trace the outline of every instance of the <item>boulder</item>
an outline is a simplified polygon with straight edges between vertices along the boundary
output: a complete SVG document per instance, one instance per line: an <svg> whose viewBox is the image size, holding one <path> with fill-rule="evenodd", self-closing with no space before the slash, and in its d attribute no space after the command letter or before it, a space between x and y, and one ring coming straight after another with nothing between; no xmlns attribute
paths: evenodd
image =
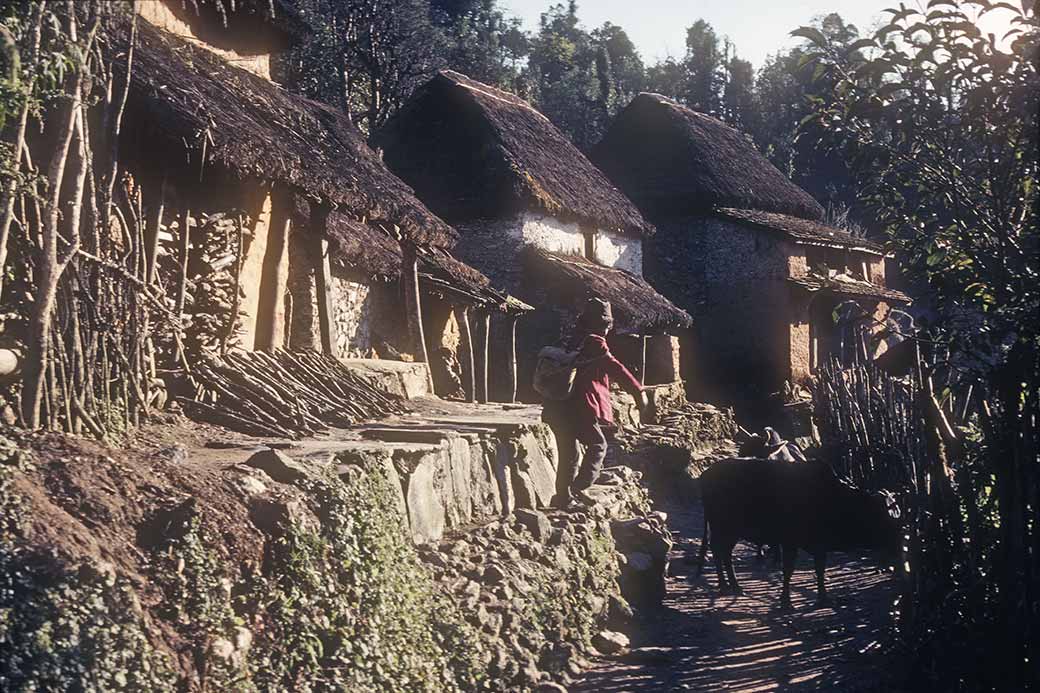
<svg viewBox="0 0 1040 693"><path fill-rule="evenodd" d="M593 637L592 643L595 648L602 653L607 655L619 653L625 651L629 648L630 644L629 638L622 633L614 631L604 630Z"/></svg>
<svg viewBox="0 0 1040 693"><path fill-rule="evenodd" d="M668 554L672 547L670 534L660 518L650 517L615 521L611 523L611 532L618 550L626 557L621 564L621 575L619 581L622 593L626 600L636 608L647 609L659 606L664 598L666 590L665 580L668 569Z"/></svg>
<svg viewBox="0 0 1040 693"><path fill-rule="evenodd" d="M552 535L553 529L548 517L544 513L534 510L520 508L516 510L514 514L516 520L530 531L537 542L542 543L547 542Z"/></svg>
<svg viewBox="0 0 1040 693"><path fill-rule="evenodd" d="M293 459L278 450L266 449L255 453L246 460L245 464L263 471L273 480L280 483L293 484L308 476L305 464Z"/></svg>

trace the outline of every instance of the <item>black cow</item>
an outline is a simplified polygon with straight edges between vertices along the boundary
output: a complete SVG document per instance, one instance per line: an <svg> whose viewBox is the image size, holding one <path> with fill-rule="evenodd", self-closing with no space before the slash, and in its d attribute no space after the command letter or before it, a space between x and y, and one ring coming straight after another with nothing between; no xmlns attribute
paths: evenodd
<svg viewBox="0 0 1040 693"><path fill-rule="evenodd" d="M738 540L781 546L783 558L783 587L780 605L790 607L790 581L799 547L814 557L817 580L817 597L819 604L827 601L824 580L826 551L835 550L880 549L894 557L898 552L901 533L894 504L890 497L868 493L840 481L826 464L815 462L793 465L777 463L759 459L734 458L720 461L701 474L700 481L706 524L699 559L702 568L709 538L722 593L740 593L732 563L732 550Z"/></svg>

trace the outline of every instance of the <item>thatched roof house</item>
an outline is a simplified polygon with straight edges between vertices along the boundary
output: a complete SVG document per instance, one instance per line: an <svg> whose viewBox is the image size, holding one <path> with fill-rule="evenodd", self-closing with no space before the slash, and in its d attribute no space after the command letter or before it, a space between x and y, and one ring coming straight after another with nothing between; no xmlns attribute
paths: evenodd
<svg viewBox="0 0 1040 693"><path fill-rule="evenodd" d="M397 227L418 243L448 246L456 239L453 229L424 206L405 183L388 171L358 130L339 110L289 93L274 83L228 62L216 53L146 22L139 20L123 142L146 145L151 155L172 173L196 178L224 174L235 178L281 184L314 200L321 200L358 218ZM104 38L103 49L111 55L127 55L129 31L113 31ZM126 60L115 60L116 68L123 69Z"/></svg>
<svg viewBox="0 0 1040 693"><path fill-rule="evenodd" d="M450 221L500 218L536 210L548 216L611 232L640 236L652 233L652 229L632 203L542 114L517 96L445 69L420 89L373 140L385 150L385 159L391 169L409 183L429 206Z"/></svg>
<svg viewBox="0 0 1040 693"><path fill-rule="evenodd" d="M834 325L830 315L837 302L854 297L871 313L884 314L889 304L906 302L904 294L885 288L884 246L824 223L824 210L811 196L788 179L759 152L747 136L715 118L694 111L658 94L639 94L619 115L590 157L631 198L659 232L646 242L645 277L662 293L695 316L697 370L686 374L701 397L733 402L761 400L787 382L804 381L831 352Z"/></svg>
<svg viewBox="0 0 1040 693"><path fill-rule="evenodd" d="M655 231L632 202L543 115L519 97L452 71L442 71L419 90L374 138L390 168L412 186L424 203L453 224L461 236L455 250L460 258L488 275L494 284L539 309L520 335L523 379L528 382L538 348L558 340L588 296L596 296L614 302L620 332L643 337L685 331L691 324L690 317L643 281L643 242Z"/></svg>
<svg viewBox="0 0 1040 693"><path fill-rule="evenodd" d="M658 94L641 93L620 112L603 139L589 156L643 211L652 210L652 215L686 215L724 207L759 210L818 220L823 218L824 210L812 197L788 179L759 152L746 135L717 119L694 111Z"/></svg>
<svg viewBox="0 0 1040 693"><path fill-rule="evenodd" d="M446 252L458 237L454 229L430 211L404 182L390 172L354 125L338 110L288 93L271 79L270 58L304 30L284 0L236 0L234 11L222 16L219 3L186 4L178 0L143 0L136 4L136 40L131 44L131 15L117 16L100 41L116 68L117 80L125 79L127 64L133 59L121 139L121 155L150 209L166 209L172 220L160 219L157 234L167 241L156 245L160 263L201 287L220 287L220 297L183 301L189 324L237 324L237 344L247 349L314 348L341 358L374 356L427 362L430 347L440 347L455 316L496 312L513 321L529 307L492 287L488 278ZM201 304L229 316L210 315L197 321L193 312Z"/></svg>

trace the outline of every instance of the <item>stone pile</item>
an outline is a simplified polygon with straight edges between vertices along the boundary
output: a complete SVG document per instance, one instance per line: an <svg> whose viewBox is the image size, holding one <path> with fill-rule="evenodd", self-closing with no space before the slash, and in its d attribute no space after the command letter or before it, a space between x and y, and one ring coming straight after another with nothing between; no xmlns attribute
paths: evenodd
<svg viewBox="0 0 1040 693"><path fill-rule="evenodd" d="M637 473L625 467L606 468L600 482L588 491L590 503L574 505L566 511L519 509L503 518L418 548L421 560L428 566L441 588L451 596L470 625L478 631L489 678L504 691L558 691L582 670L587 655L615 653L627 647L627 637L618 630L626 630L633 615L627 596L638 594L643 608L653 606L645 597L664 584L665 566L661 551L666 554L671 543L660 516L651 513Z"/></svg>

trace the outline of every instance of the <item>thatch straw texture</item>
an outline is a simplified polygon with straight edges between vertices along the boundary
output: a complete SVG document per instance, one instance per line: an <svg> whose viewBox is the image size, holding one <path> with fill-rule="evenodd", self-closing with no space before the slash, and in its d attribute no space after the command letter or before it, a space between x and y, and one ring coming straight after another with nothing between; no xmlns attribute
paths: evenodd
<svg viewBox="0 0 1040 693"><path fill-rule="evenodd" d="M824 210L811 196L788 179L760 153L746 136L718 119L696 112L660 95L644 93L637 96L617 117L604 138L593 150L591 158L651 219L709 211L717 207L732 207L782 213L815 220L823 219Z"/></svg>
<svg viewBox="0 0 1040 693"><path fill-rule="evenodd" d="M232 65L206 49L196 46L140 20L127 112L124 121L129 140L141 144L154 166L172 173L191 174L196 180L205 167L216 167L240 178L286 184L312 199L319 199L350 212L353 216L398 226L418 243L450 245L456 236L453 229L434 215L415 197L411 189L387 170L356 129L338 110L292 95L271 82ZM129 21L128 16L103 37L103 49L115 58L116 71L125 70ZM186 153L191 164L184 168Z"/></svg>
<svg viewBox="0 0 1040 693"><path fill-rule="evenodd" d="M846 231L828 226L819 222L782 214L743 209L721 208L715 211L718 216L758 228L779 232L801 244L843 248L878 255L884 255L883 245L869 239L855 236Z"/></svg>
<svg viewBox="0 0 1040 693"><path fill-rule="evenodd" d="M395 282L400 279L402 258L400 244L380 229L354 220L339 212L331 212L326 223L327 232L330 243L330 259L333 263L349 269L373 282ZM517 307L509 304L505 294L495 289L488 278L477 270L456 259L443 249L431 248L419 248L419 276L421 289L449 299L496 310L515 312Z"/></svg>
<svg viewBox="0 0 1040 693"><path fill-rule="evenodd" d="M505 218L527 209L613 231L635 235L650 235L654 230L637 209L546 117L515 95L475 81L453 71L442 71L416 93L374 139L384 149L388 166L410 183L429 206L447 219L455 221Z"/></svg>
<svg viewBox="0 0 1040 693"><path fill-rule="evenodd" d="M799 278L788 280L794 285L811 293L821 292L841 296L882 300L889 303L910 304L913 300L903 292L878 286L872 283L841 276L837 277L824 277L814 274Z"/></svg>
<svg viewBox="0 0 1040 693"><path fill-rule="evenodd" d="M674 332L692 327L692 320L688 313L677 307L655 290L642 278L625 271L601 266L582 257L556 253L530 247L525 250L525 258L534 285L545 289L559 306L570 306L577 312L588 298L594 297L609 301L613 308L616 330L623 334L650 334Z"/></svg>

